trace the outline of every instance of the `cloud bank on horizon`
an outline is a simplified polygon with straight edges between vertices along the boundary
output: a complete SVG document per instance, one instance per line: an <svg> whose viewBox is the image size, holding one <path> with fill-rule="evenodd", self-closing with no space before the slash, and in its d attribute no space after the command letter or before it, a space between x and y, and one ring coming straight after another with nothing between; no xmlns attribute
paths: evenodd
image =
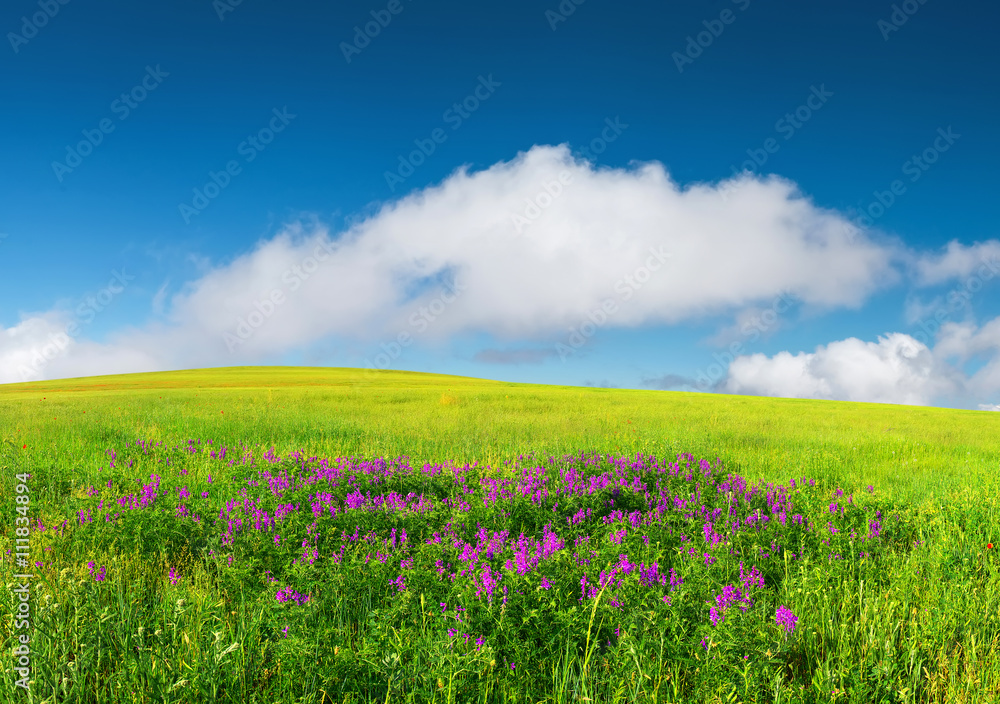
<svg viewBox="0 0 1000 704"><path fill-rule="evenodd" d="M150 318L141 326L119 329L100 342L79 334L79 311L61 308L21 314L20 323L0 331L0 383L133 372L263 363L331 338L362 344L392 344L406 336L420 344L439 345L463 336L488 335L498 346L529 345L528 349L480 349L477 360L495 363L543 363L573 348L583 329L668 327L731 314L739 328L750 314L779 297L805 317L862 308L879 293L904 284L916 289L971 277L986 287L1000 272L1000 240L965 245L953 240L943 252L912 251L900 239L859 227L842 213L818 207L789 180L744 174L715 183L677 184L659 162L639 163L626 168L598 168L561 146L538 146L476 173L463 167L441 182L385 204L371 215L336 233L317 219L294 221L250 250L213 267L169 296L165 284L150 303ZM842 339L805 351L736 355L712 390L724 393L924 405L958 398L983 410L1000 410L1000 317L983 323L937 321L933 333L915 337L888 329L876 340ZM912 319L932 319L943 302L913 303L906 314ZM650 386L699 388L692 380L668 374ZM714 341L721 346L735 335L723 329ZM973 374L962 369L971 359L982 364ZM110 280L105 296L113 296L122 286Z"/></svg>

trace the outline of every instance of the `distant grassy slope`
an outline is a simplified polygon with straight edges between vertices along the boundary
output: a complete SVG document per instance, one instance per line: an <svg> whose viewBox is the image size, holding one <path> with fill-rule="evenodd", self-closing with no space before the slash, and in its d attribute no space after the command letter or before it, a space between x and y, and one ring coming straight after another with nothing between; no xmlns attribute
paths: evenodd
<svg viewBox="0 0 1000 704"><path fill-rule="evenodd" d="M370 372L341 368L245 367L97 377L0 386L0 437L7 440L8 453L26 444L64 470L104 460L103 451L143 438L157 440L211 439L228 445L275 446L280 454L299 448L317 456L409 456L413 461L442 460L498 465L523 453L544 456L589 451L670 456L682 451L717 458L751 480L783 481L808 475L849 486L875 485L904 502L971 487L1000 469L1000 413L887 405L655 391L636 391L533 385L399 371Z"/></svg>

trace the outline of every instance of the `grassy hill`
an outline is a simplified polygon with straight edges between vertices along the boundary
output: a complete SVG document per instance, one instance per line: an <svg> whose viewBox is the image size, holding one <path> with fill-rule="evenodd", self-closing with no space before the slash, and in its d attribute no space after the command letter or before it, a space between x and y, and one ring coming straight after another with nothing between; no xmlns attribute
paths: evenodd
<svg viewBox="0 0 1000 704"><path fill-rule="evenodd" d="M292 367L241 367L113 376L0 385L0 436L51 451L72 464L103 453L108 440L215 438L220 442L255 444L325 456L397 456L499 465L519 454L560 455L584 451L677 455L680 451L721 459L753 480L781 481L804 472L836 482L873 483L908 500L965 487L973 477L991 475L1000 469L1000 413L893 405L642 390L597 389L523 384L401 371Z"/></svg>
<svg viewBox="0 0 1000 704"><path fill-rule="evenodd" d="M263 367L193 370L0 385L0 529L13 547L21 492L30 497L31 561L18 567L12 547L0 564L7 585L25 568L34 573L32 670L36 695L54 701L556 701L586 695L593 701L980 701L979 694L1000 695L1000 591L991 541L1000 537L993 478L1000 467L1000 413L841 402L532 385L407 372L327 368ZM511 568L517 535L562 542L548 567ZM638 576L653 564L684 581L653 600L657 579ZM745 578L744 569L759 569L760 585L719 595L728 582ZM0 645L9 653L18 634L6 617L0 625ZM440 542L445 533L478 557L461 570L461 551ZM779 622L787 607L801 626L782 637ZM3 665L3 687L10 692L19 678L13 666ZM482 592L502 583L503 605ZM486 548L484 525L494 532L494 548ZM0 608L18 608L8 592Z"/></svg>

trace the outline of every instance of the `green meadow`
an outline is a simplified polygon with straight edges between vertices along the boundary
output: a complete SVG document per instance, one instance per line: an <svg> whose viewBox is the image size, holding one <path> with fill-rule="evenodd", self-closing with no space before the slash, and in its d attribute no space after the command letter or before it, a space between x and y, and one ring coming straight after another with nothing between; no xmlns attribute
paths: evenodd
<svg viewBox="0 0 1000 704"><path fill-rule="evenodd" d="M0 702L793 702L991 702L1000 700L1000 591L995 544L1000 544L996 481L1000 467L1000 413L875 404L518 384L419 373L325 368L268 367L211 369L0 385L0 531L3 535Z"/></svg>

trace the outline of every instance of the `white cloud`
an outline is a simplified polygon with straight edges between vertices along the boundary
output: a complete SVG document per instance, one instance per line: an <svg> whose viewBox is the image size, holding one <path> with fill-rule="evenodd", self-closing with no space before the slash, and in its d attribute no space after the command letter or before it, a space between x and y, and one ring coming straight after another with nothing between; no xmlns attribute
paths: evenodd
<svg viewBox="0 0 1000 704"><path fill-rule="evenodd" d="M908 297L904 304L904 320L909 325L913 325L923 320L931 319L936 312L944 308L944 300L942 296L936 296L928 303L924 304L916 297Z"/></svg>
<svg viewBox="0 0 1000 704"><path fill-rule="evenodd" d="M1000 404L982 404L979 406L979 410L988 411L995 411L1000 412Z"/></svg>
<svg viewBox="0 0 1000 704"><path fill-rule="evenodd" d="M167 291L169 284L169 278L161 286L157 291L152 300L152 310L155 315L160 316L164 314L165 310L165 304Z"/></svg>
<svg viewBox="0 0 1000 704"><path fill-rule="evenodd" d="M609 326L671 323L770 301L783 291L819 308L860 306L873 292L900 279L891 264L901 248L869 241L838 213L817 208L787 180L740 175L737 189L721 197L726 183L679 188L658 163L640 164L628 169L596 168L573 158L567 147L537 147L481 172L458 171L444 181L389 204L336 237L320 226L294 225L227 264L211 268L206 260L192 255L204 273L172 297L164 321L118 333L104 346L79 344L45 366L41 377L122 372L137 367L150 370L249 363L268 359L336 335L378 344L415 331L410 317L443 293L442 280L456 280L464 289L420 337L440 341L460 333L485 332L506 340L553 340L610 297L622 304ZM237 316L247 317L277 288L286 300L232 353L227 347L223 333L236 333ZM650 250L671 255L627 303L614 285L650 259ZM544 206L536 219L516 222L531 202ZM321 254L324 259L307 279L297 279L293 267L311 267ZM561 179L568 184L546 204L545 186ZM8 354L23 358L25 347L8 345ZM21 338L29 347L39 340Z"/></svg>
<svg viewBox="0 0 1000 704"><path fill-rule="evenodd" d="M938 255L922 255L914 260L917 284L928 286L935 285L953 279L976 276L984 280L991 280L1000 274L1000 241L993 240L966 246L953 239L946 247L944 252Z"/></svg>
<svg viewBox="0 0 1000 704"><path fill-rule="evenodd" d="M25 319L11 328L0 328L0 383L12 383L33 379L19 374L18 370L32 364L46 364L49 358L54 358L69 351L74 343L73 339L64 334L60 335L65 329L68 319L64 314L52 312Z"/></svg>
<svg viewBox="0 0 1000 704"><path fill-rule="evenodd" d="M779 331L787 327L787 315L789 310L796 302L794 298L784 294L775 297L768 308L752 306L738 311L733 317L734 321L732 325L722 328L703 342L707 344L719 347L726 347L734 342L748 339L768 339Z"/></svg>
<svg viewBox="0 0 1000 704"><path fill-rule="evenodd" d="M852 338L817 347L814 353L797 353L781 352L771 357L760 354L738 357L730 365L727 378L717 389L727 393L917 405L930 405L937 399L952 398L982 399L1000 393L1000 317L978 329L971 323L949 323L943 326L932 350L909 335L893 332L871 343ZM961 364L976 356L985 356L988 362L970 377L948 362L955 359Z"/></svg>
<svg viewBox="0 0 1000 704"><path fill-rule="evenodd" d="M937 357L943 360L954 360L958 364L963 364L975 358L985 359L986 363L965 382L971 396L979 398L1000 393L1000 316L977 329L973 323L948 323L943 325L938 335L934 350Z"/></svg>
<svg viewBox="0 0 1000 704"><path fill-rule="evenodd" d="M69 378L95 375L137 372L163 369L163 358L126 345L112 344L100 344L68 334L71 323L79 321L64 313L47 313L43 315L27 318L17 325L6 329L0 328L0 383L14 383L45 378Z"/></svg>
<svg viewBox="0 0 1000 704"><path fill-rule="evenodd" d="M935 359L928 348L908 335L893 333L873 343L851 338L816 347L815 352L792 355L784 351L769 359L763 354L739 357L730 366L729 375L721 390L727 393L744 393L769 396L815 398L917 405L927 405L937 396L954 394L960 388L953 374L948 374Z"/></svg>
<svg viewBox="0 0 1000 704"><path fill-rule="evenodd" d="M964 361L973 357L985 357L988 362L969 379L968 386L976 394L994 396L1000 393L1000 317L994 319L969 336L964 353L959 353L960 358ZM942 340L947 333L943 327L942 332Z"/></svg>

